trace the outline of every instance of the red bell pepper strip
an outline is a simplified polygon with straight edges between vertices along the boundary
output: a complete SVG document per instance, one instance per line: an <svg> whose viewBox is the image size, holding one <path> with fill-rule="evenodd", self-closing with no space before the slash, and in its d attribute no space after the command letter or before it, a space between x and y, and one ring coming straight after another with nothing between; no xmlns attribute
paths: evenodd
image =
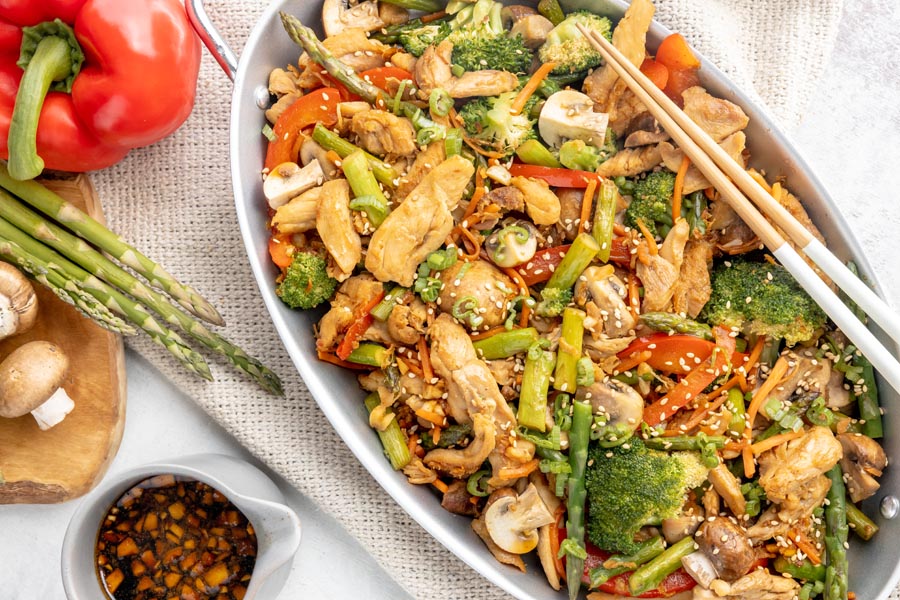
<svg viewBox="0 0 900 600"><path fill-rule="evenodd" d="M326 127L332 127L337 121L337 106L341 101L339 91L334 88L320 88L301 97L288 107L276 121L273 128L274 140L268 145L264 167L270 171L284 162L297 162L299 149L298 143L302 130L313 126L319 121Z"/></svg>
<svg viewBox="0 0 900 600"><path fill-rule="evenodd" d="M385 293L382 291L368 302L360 307L354 315L354 320L345 334L335 353L342 360L346 360L358 344L361 337L373 322L374 318L370 313L381 301L384 297Z"/></svg>
<svg viewBox="0 0 900 600"><path fill-rule="evenodd" d="M620 359L624 359L635 353L651 351L650 359L644 361L655 370L668 374L684 375L697 368L708 359L716 347L715 343L692 335L680 334L656 333L635 339L632 343L617 355ZM731 359L732 365L741 365L746 355L738 352L733 352Z"/></svg>
<svg viewBox="0 0 900 600"><path fill-rule="evenodd" d="M643 420L649 426L654 427L665 421L695 398L717 378L726 372L730 368L732 357L735 351L735 339L731 336L729 331L721 327L715 327L714 331L716 350L712 354L709 362L699 364L679 381L669 393L644 409Z"/></svg>
<svg viewBox="0 0 900 600"><path fill-rule="evenodd" d="M525 283L529 286L547 281L551 278L554 270L560 263L571 245L567 244L538 251L530 261L514 268L521 275ZM631 254L623 238L613 238L609 262L621 265L629 265L631 258Z"/></svg>
<svg viewBox="0 0 900 600"><path fill-rule="evenodd" d="M200 62L200 43L186 16L183 4L177 0L6 0L0 4L0 156L10 159L9 172L18 179L34 178L44 168L68 171L84 171L105 168L123 158L131 148L152 144L175 131L189 115L193 105Z"/></svg>
<svg viewBox="0 0 900 600"><path fill-rule="evenodd" d="M546 181L552 187L586 188L589 181L593 180L599 184L603 179L600 175L591 172L524 164L525 163L514 163L509 167L509 171L512 176L529 177Z"/></svg>
<svg viewBox="0 0 900 600"><path fill-rule="evenodd" d="M389 80L394 80L398 82L393 85L394 90L401 80L414 81L413 75L408 71L398 67L392 66L386 66L371 69L360 72L359 76L373 85L389 94L392 92L392 88L389 84ZM361 97L349 91L344 84L338 81L328 73L322 73L323 80L328 81L330 86L339 90L342 101L356 101L361 100Z"/></svg>

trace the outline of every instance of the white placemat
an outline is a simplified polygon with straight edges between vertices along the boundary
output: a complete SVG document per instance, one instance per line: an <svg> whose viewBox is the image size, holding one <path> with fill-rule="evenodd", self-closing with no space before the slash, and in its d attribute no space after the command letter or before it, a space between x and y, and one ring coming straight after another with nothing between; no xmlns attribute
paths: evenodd
<svg viewBox="0 0 900 600"><path fill-rule="evenodd" d="M284 398L271 397L218 361L212 365L217 382L206 383L181 370L174 360L144 337L128 339L130 346L150 360L249 449L341 521L403 585L420 598L503 598L507 595L483 579L431 538L384 493L338 438L305 389L271 325L247 263L234 212L228 161L228 131L231 85L213 61L206 55L201 69L196 106L191 117L176 134L151 147L134 151L119 165L93 175L111 226L183 280L193 284L219 307L228 323L224 334L282 375L287 392ZM746 90L754 90L787 129L796 124L831 51L841 11L841 0L656 0L659 21L680 32ZM207 0L208 10L236 51L240 49L265 6L258 0Z"/></svg>

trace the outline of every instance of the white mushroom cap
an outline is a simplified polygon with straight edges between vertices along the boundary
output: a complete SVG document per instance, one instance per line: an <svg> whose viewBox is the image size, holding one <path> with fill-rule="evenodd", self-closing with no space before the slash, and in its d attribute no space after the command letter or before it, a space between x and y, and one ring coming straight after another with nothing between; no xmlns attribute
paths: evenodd
<svg viewBox="0 0 900 600"><path fill-rule="evenodd" d="M11 418L20 417L32 411L41 429L46 429L60 422L74 408L74 404L62 388L70 364L63 350L51 342L35 341L23 345L15 350L0 363L0 417Z"/></svg>
<svg viewBox="0 0 900 600"><path fill-rule="evenodd" d="M8 263L0 262L0 340L28 330L34 325L38 312L38 300L33 287L28 279L16 268Z"/></svg>
<svg viewBox="0 0 900 600"><path fill-rule="evenodd" d="M553 517L540 497L538 492L532 482L517 498L511 495L500 497L489 506L485 512L485 524L494 543L505 551L517 554L524 554L534 549L539 542L538 528L554 521Z"/></svg>
<svg viewBox="0 0 900 600"><path fill-rule="evenodd" d="M282 163L273 168L266 178L263 184L263 191L271 209L277 209L292 199L304 192L324 183L325 175L317 159L313 159L303 168L292 162Z"/></svg>
<svg viewBox="0 0 900 600"><path fill-rule="evenodd" d="M379 15L378 5L375 0L369 0L362 2L351 8L347 0L325 0L322 9L322 22L327 38L341 33L345 28L351 27L362 29L367 32L382 29L386 25Z"/></svg>

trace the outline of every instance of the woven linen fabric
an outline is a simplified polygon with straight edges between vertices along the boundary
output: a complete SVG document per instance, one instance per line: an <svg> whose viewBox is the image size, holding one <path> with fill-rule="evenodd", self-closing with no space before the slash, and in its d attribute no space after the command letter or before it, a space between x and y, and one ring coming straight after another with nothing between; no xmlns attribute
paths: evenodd
<svg viewBox="0 0 900 600"><path fill-rule="evenodd" d="M205 54L200 74L196 105L190 118L178 132L153 146L136 150L115 167L93 174L110 226L160 262L183 281L191 283L220 309L228 324L222 333L277 372L284 380L286 395L282 398L269 395L221 361L210 360L216 382L205 382L184 371L171 356L143 336L128 338L127 343L179 386L245 446L341 522L415 598L504 598L508 595L478 575L427 534L370 477L333 430L302 383L272 326L249 268L234 211L228 156L231 84L213 60ZM696 48L733 78L736 84L763 99L772 113L788 128L798 122L826 58L830 55L841 11L841 0L656 0L658 20L672 29L681 31ZM210 15L234 49L239 51L266 5L260 0L206 0Z"/></svg>

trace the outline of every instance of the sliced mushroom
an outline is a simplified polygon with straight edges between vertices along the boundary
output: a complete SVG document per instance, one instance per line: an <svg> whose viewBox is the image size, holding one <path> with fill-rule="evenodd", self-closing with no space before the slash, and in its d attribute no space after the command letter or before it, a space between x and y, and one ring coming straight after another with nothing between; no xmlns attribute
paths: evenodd
<svg viewBox="0 0 900 600"><path fill-rule="evenodd" d="M751 542L743 530L727 518L719 517L714 519L707 519L699 529L695 539L701 550L713 565L719 578L732 581L744 575L756 559Z"/></svg>
<svg viewBox="0 0 900 600"><path fill-rule="evenodd" d="M882 447L873 439L865 435L844 433L837 436L843 451L841 462L842 469L847 478L847 488L853 503L858 502L872 496L881 486L875 478L881 476L883 470L887 464L887 457Z"/></svg>
<svg viewBox="0 0 900 600"><path fill-rule="evenodd" d="M721 461L717 466L709 471L708 478L717 492L734 515L740 517L746 512L746 500L740 490L741 483Z"/></svg>
<svg viewBox="0 0 900 600"><path fill-rule="evenodd" d="M551 523L541 526L538 530L539 539L537 549L538 556L548 582L553 589L557 590L561 588L559 575L556 568L556 562L557 558L553 550L554 543L558 543L558 539L552 538L559 535ZM529 477L529 481L533 483L537 490L540 497L552 515L556 515L561 501L550 488L543 474L535 470Z"/></svg>
<svg viewBox="0 0 900 600"><path fill-rule="evenodd" d="M327 158L327 151L310 137L308 137L302 143L299 157L302 165L305 167L314 162L317 161L325 176L325 179L332 179L337 174L338 168L332 161Z"/></svg>
<svg viewBox="0 0 900 600"><path fill-rule="evenodd" d="M461 480L455 480L447 486L447 489L442 496L441 507L452 513L467 516L475 516L477 513L477 505L471 501L473 497L468 492L466 482Z"/></svg>
<svg viewBox="0 0 900 600"><path fill-rule="evenodd" d="M485 247L491 260L498 266L502 268L511 268L525 263L532 259L537 249L537 230L532 224L526 221L516 220L490 235L485 242Z"/></svg>
<svg viewBox="0 0 900 600"><path fill-rule="evenodd" d="M682 565L687 573L703 588L708 588L718 576L715 566L702 550L690 554L682 558Z"/></svg>
<svg viewBox="0 0 900 600"><path fill-rule="evenodd" d="M559 148L566 140L579 139L589 144L600 146L604 143L608 121L608 114L593 112L594 102L586 94L573 90L562 90L551 95L546 101L541 111L538 123L539 131L542 139L554 148Z"/></svg>
<svg viewBox="0 0 900 600"><path fill-rule="evenodd" d="M525 16L517 21L510 30L510 35L521 35L525 46L530 49L534 49L538 48L545 43L548 34L554 27L551 21L541 15L534 14Z"/></svg>
<svg viewBox="0 0 900 600"><path fill-rule="evenodd" d="M675 517L662 520L661 529L662 533L665 539L668 544L673 544L688 536L694 534L700 525L703 519L698 506L693 502L683 508L681 513Z"/></svg>
<svg viewBox="0 0 900 600"><path fill-rule="evenodd" d="M534 549L538 543L538 528L553 522L553 516L542 501L534 484L529 484L525 491L516 497L505 495L490 505L485 512L485 524L492 540L503 550L516 554L524 554Z"/></svg>
<svg viewBox="0 0 900 600"><path fill-rule="evenodd" d="M267 175L263 185L263 191L271 209L277 209L304 192L316 186L321 185L325 178L324 173L317 159L312 161L302 168L294 162L286 162L278 165Z"/></svg>
<svg viewBox="0 0 900 600"><path fill-rule="evenodd" d="M598 337L601 332L612 338L619 338L627 335L636 327L637 323L624 299L626 286L609 267L591 266L584 271L576 283L574 292L576 303L583 307L589 316L597 325L590 327L593 337Z"/></svg>
<svg viewBox="0 0 900 600"><path fill-rule="evenodd" d="M38 300L30 281L15 267L7 263L0 262L0 340L29 330L35 323L38 313Z"/></svg>
<svg viewBox="0 0 900 600"><path fill-rule="evenodd" d="M629 125L627 136L624 143L625 149L655 144L668 140L670 136L659 124L657 120L649 113L646 112L633 119Z"/></svg>
<svg viewBox="0 0 900 600"><path fill-rule="evenodd" d="M606 427L620 430L624 433L633 432L640 424L642 419L644 404L643 399L638 392L628 385L613 379L608 379L604 381L598 381L587 387L579 387L576 396L579 400L586 400L590 402L595 414L607 416Z"/></svg>
<svg viewBox="0 0 900 600"><path fill-rule="evenodd" d="M367 32L382 29L386 25L379 15L378 4L375 0L368 0L350 8L348 0L324 0L322 8L322 21L326 36L330 37L339 34L346 28L352 27L362 29Z"/></svg>
<svg viewBox="0 0 900 600"><path fill-rule="evenodd" d="M69 368L68 358L61 348L49 342L35 341L23 345L15 350L0 363L0 417L14 418L23 416L31 412L41 430L46 430L60 423L74 408L75 404L62 387Z"/></svg>

